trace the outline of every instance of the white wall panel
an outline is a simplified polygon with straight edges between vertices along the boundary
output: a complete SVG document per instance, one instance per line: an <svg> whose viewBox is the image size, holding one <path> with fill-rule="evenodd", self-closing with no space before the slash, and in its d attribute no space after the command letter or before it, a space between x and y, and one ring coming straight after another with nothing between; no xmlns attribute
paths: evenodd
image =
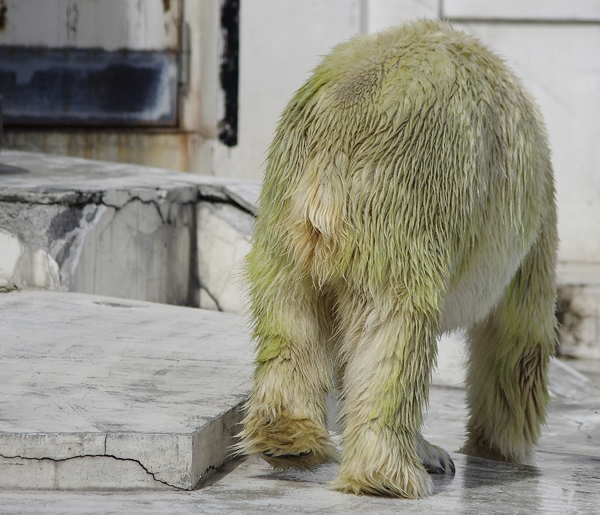
<svg viewBox="0 0 600 515"><path fill-rule="evenodd" d="M104 50L116 50L124 48L135 50L150 50L177 49L178 37L179 0L108 0L5 0L4 30L0 31L0 45L17 45L51 47L100 48Z"/></svg>
<svg viewBox="0 0 600 515"><path fill-rule="evenodd" d="M388 27L399 25L406 21L424 17L431 18L437 18L439 15L440 4L441 0L368 0L366 9L363 11L366 18L366 32L370 33L380 31Z"/></svg>
<svg viewBox="0 0 600 515"><path fill-rule="evenodd" d="M532 20L600 20L600 1L595 0L470 0L442 0L442 13L444 17L453 18L476 18L499 19Z"/></svg>
<svg viewBox="0 0 600 515"><path fill-rule="evenodd" d="M574 27L570 25L476 24L456 25L474 34L504 57L537 99L546 122L553 154L553 161L557 182L559 212L560 256L561 261L584 262L600 262L600 116L600 71L598 53L600 46L600 25L586 25Z"/></svg>
<svg viewBox="0 0 600 515"><path fill-rule="evenodd" d="M280 115L294 93L308 78L312 69L318 64L321 56L329 52L333 46L349 38L360 31L360 0L302 0L250 0L241 2L240 23L240 73L238 146L230 148L216 142L205 148L203 152L210 152L214 171L217 175L259 180L262 176L262 164Z"/></svg>

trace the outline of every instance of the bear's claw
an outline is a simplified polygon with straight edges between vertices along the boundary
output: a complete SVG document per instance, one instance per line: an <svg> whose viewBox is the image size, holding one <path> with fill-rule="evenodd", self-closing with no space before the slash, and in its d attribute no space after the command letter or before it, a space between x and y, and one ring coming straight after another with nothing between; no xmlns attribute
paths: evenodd
<svg viewBox="0 0 600 515"><path fill-rule="evenodd" d="M417 453L425 468L430 473L455 473L456 469L455 465L452 459L445 450L426 441L419 432L417 435Z"/></svg>

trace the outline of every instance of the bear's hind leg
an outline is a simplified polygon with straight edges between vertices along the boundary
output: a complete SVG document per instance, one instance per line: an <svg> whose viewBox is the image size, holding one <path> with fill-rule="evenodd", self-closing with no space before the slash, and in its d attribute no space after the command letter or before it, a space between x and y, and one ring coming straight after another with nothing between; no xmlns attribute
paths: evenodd
<svg viewBox="0 0 600 515"><path fill-rule="evenodd" d="M257 352L253 391L245 407L246 415L237 449L245 454L259 456L275 468L284 470L290 467L310 468L320 463L337 459L335 447L326 428L327 416L324 393L330 390L333 377L333 361L330 350L330 316L327 298L315 290L310 279L299 275L296 268L284 262L273 262L273 256L261 254L259 245L255 245L249 257L250 292L254 322L254 336L257 341ZM273 277L261 277L271 273Z"/></svg>
<svg viewBox="0 0 600 515"><path fill-rule="evenodd" d="M469 330L470 357L467 378L467 397L470 413L470 420L467 427L468 438L461 452L475 456L526 464L531 462L533 447L537 442L546 417L546 411L549 400L547 388L547 371L550 359L554 352L556 323L555 316L555 260L556 234L553 224L547 224L511 282L498 306L486 319Z"/></svg>
<svg viewBox="0 0 600 515"><path fill-rule="evenodd" d="M417 435L422 422L422 411L428 395L430 370L435 360L438 324L437 315L414 309L403 309L394 305L398 299L389 299L388 308L357 294L353 300L349 294L346 299L338 297L340 323L343 327L342 354L347 362L343 380L342 436L343 444L340 469L333 485L336 489L351 493L413 498L424 497L433 493L433 483L419 455L421 450Z"/></svg>

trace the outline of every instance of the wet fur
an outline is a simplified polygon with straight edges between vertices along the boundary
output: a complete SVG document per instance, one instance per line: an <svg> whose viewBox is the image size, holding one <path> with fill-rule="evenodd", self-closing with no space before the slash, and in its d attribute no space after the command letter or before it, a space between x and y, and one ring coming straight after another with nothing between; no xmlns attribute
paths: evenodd
<svg viewBox="0 0 600 515"><path fill-rule="evenodd" d="M448 453L426 442L419 434L440 334L461 327L468 328L469 359L467 385L470 418L463 453L519 463L529 462L547 413L547 367L555 345L555 258L557 243L553 176L544 126L534 102L505 64L476 40L440 22L421 21L377 35L359 36L333 49L285 109L269 153L253 245L245 266L257 352L253 391L248 401L239 450L262 457L275 467L311 467L321 462L342 459L334 487L347 492L417 498L432 494L433 484L427 472L454 472ZM339 458L327 432L324 396L337 381L342 393L343 449Z"/></svg>

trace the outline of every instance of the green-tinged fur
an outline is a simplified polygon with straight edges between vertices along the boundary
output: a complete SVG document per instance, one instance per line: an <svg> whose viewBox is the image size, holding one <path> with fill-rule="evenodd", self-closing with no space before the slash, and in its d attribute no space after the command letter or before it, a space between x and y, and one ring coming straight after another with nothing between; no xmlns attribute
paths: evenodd
<svg viewBox="0 0 600 515"><path fill-rule="evenodd" d="M464 453L525 463L538 439L548 403L547 367L554 348L555 258L557 244L554 187L547 140L540 114L523 86L503 62L473 38L435 21L420 21L373 36L359 36L333 49L285 109L269 153L253 244L245 265L257 353L253 392L248 402L239 450L261 456L275 467L309 467L338 457L327 432L324 397L337 380L342 392L343 451L335 487L343 491L419 498L432 493L433 485L426 471L453 471L453 465L446 452L424 441L419 433L440 334L462 326L469 329L468 401L471 415Z"/></svg>

